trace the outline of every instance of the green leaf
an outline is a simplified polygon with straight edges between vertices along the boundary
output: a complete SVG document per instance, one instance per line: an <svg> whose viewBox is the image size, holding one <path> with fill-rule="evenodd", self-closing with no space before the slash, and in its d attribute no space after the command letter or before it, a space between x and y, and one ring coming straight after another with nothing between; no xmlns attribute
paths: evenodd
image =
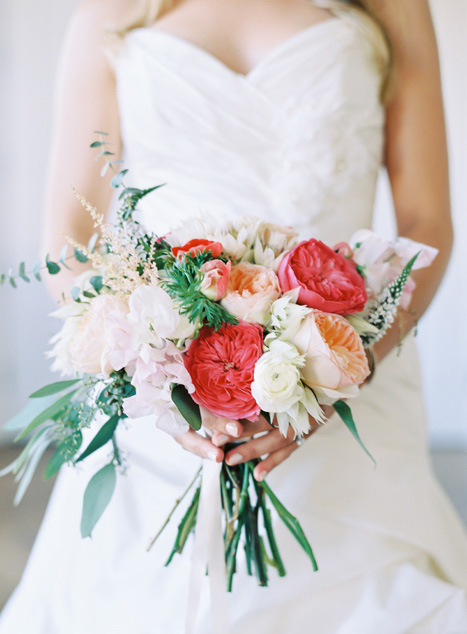
<svg viewBox="0 0 467 634"><path fill-rule="evenodd" d="M121 186L123 178L128 171L128 169L123 169L117 174L112 178L110 185L113 188L118 188Z"/></svg>
<svg viewBox="0 0 467 634"><path fill-rule="evenodd" d="M76 463L80 462L103 446L112 439L121 417L119 414L115 414L104 424L82 454L77 458Z"/></svg>
<svg viewBox="0 0 467 634"><path fill-rule="evenodd" d="M52 457L49 461L44 471L43 475L44 479L48 480L56 475L61 467L67 460L62 450L62 446L60 446Z"/></svg>
<svg viewBox="0 0 467 634"><path fill-rule="evenodd" d="M90 148L95 148L100 147L106 144L102 141L95 141L90 144ZM100 132L99 134L101 134Z"/></svg>
<svg viewBox="0 0 467 634"><path fill-rule="evenodd" d="M97 472L90 481L84 493L83 507L81 523L81 534L83 538L90 537L95 526L110 502L116 485L116 473L114 464L112 463L107 465Z"/></svg>
<svg viewBox="0 0 467 634"><path fill-rule="evenodd" d="M25 263L24 261L20 263L19 267L19 271L18 273L20 278L29 283L30 282L30 278L26 275L25 267Z"/></svg>
<svg viewBox="0 0 467 634"><path fill-rule="evenodd" d="M3 286L6 280L6 274L1 274L0 277L0 286Z"/></svg>
<svg viewBox="0 0 467 634"><path fill-rule="evenodd" d="M201 428L201 416L199 407L193 400L184 385L176 385L171 391L172 400L191 428L197 431Z"/></svg>
<svg viewBox="0 0 467 634"><path fill-rule="evenodd" d="M109 162L106 162L102 168L100 174L101 177L105 176L105 174L106 174L110 164Z"/></svg>
<svg viewBox="0 0 467 634"><path fill-rule="evenodd" d="M14 288L17 288L17 285L13 277L14 276L9 276L9 281L10 285Z"/></svg>
<svg viewBox="0 0 467 634"><path fill-rule="evenodd" d="M12 418L7 421L2 427L4 429L8 431L18 431L23 429L26 425L46 408L53 404L57 400L53 397L48 397L41 399L30 400L25 407Z"/></svg>
<svg viewBox="0 0 467 634"><path fill-rule="evenodd" d="M100 294L99 293L102 288L103 284L103 280L102 276L92 276L94 277L90 278L89 282L96 292L96 293Z"/></svg>
<svg viewBox="0 0 467 634"><path fill-rule="evenodd" d="M77 286L73 286L75 287L72 287L70 292L73 300L76 302L80 300L79 299L81 294L81 289Z"/></svg>
<svg viewBox="0 0 467 634"><path fill-rule="evenodd" d="M56 401L36 416L22 432L17 436L16 441L20 440L26 436L37 427L44 422L54 418L68 403L77 390L69 392Z"/></svg>
<svg viewBox="0 0 467 634"><path fill-rule="evenodd" d="M42 267L42 263L40 261L36 261L33 267L33 273L35 277L38 281L42 281L40 271Z"/></svg>
<svg viewBox="0 0 467 634"><path fill-rule="evenodd" d="M352 414L350 407L342 400L339 400L333 403L333 407L344 423L355 438L361 447L370 458L376 466L376 462L373 457L367 449L363 443L358 433Z"/></svg>
<svg viewBox="0 0 467 634"><path fill-rule="evenodd" d="M62 391L72 386L82 379L74 379L72 380L60 381L47 385L31 394L29 398L42 398Z"/></svg>
<svg viewBox="0 0 467 634"><path fill-rule="evenodd" d="M95 296L96 295L88 291L84 290L82 293L84 297L88 298L89 299L93 299Z"/></svg>
<svg viewBox="0 0 467 634"><path fill-rule="evenodd" d="M101 131L94 131L94 134L97 134L105 136L109 136L109 133Z"/></svg>
<svg viewBox="0 0 467 634"><path fill-rule="evenodd" d="M49 259L49 255L47 255L46 258L46 266L49 273L49 274L54 275L59 273L61 269L61 268L57 263L52 261Z"/></svg>
<svg viewBox="0 0 467 634"><path fill-rule="evenodd" d="M74 256L76 260L82 263L86 263L88 261L88 257L78 249L76 247L74 250Z"/></svg>

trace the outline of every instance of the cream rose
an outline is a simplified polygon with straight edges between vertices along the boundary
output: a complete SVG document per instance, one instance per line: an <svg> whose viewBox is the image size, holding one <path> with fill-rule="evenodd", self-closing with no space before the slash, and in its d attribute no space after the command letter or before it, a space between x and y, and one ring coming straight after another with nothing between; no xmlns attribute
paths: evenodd
<svg viewBox="0 0 467 634"><path fill-rule="evenodd" d="M258 323L265 326L269 321L271 306L274 301L280 297L281 292L276 274L262 266L244 262L232 267L226 295L221 301L222 306L238 319L252 323Z"/></svg>

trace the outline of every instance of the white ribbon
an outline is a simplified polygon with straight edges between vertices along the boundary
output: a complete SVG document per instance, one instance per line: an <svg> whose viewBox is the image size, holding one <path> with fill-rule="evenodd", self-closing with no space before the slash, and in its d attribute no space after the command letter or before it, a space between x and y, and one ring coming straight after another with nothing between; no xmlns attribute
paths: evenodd
<svg viewBox="0 0 467 634"><path fill-rule="evenodd" d="M212 626L212 634L229 634L224 547L221 518L220 472L222 465L206 459L203 464L202 481L195 533L193 552L193 559L190 579L188 603L186 618L185 634L193 634L195 630L200 599L200 593L207 568L209 579Z"/></svg>

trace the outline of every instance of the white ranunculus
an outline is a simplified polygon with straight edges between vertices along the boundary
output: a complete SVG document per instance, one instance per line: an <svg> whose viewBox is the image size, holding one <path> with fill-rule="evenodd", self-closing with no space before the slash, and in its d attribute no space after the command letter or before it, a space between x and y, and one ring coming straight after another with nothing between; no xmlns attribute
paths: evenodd
<svg viewBox="0 0 467 634"><path fill-rule="evenodd" d="M303 359L292 345L277 340L272 342L269 351L264 354L255 365L254 380L251 386L252 395L262 410L273 413L286 412L302 398L304 390L300 377L300 368L303 364Z"/></svg>
<svg viewBox="0 0 467 634"><path fill-rule="evenodd" d="M298 289L294 289L286 293L272 304L271 311L270 327L276 332L275 337L277 336L286 341L290 339L299 328L304 317L313 311L307 307L296 303L299 291Z"/></svg>

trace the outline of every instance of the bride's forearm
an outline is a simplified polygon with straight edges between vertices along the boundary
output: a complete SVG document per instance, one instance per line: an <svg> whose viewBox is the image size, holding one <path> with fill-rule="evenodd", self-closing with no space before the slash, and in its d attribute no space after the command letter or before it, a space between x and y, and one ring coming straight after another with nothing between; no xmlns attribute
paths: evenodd
<svg viewBox="0 0 467 634"><path fill-rule="evenodd" d="M397 317L392 327L374 347L376 362L380 361L392 350L400 345L403 339L416 325L429 306L440 285L447 267L452 249L453 237L451 222L437 223L420 222L420 224L404 232L404 236L414 240L437 248L439 252L432 264L427 268L416 271L412 274L416 287L408 310L399 309Z"/></svg>

